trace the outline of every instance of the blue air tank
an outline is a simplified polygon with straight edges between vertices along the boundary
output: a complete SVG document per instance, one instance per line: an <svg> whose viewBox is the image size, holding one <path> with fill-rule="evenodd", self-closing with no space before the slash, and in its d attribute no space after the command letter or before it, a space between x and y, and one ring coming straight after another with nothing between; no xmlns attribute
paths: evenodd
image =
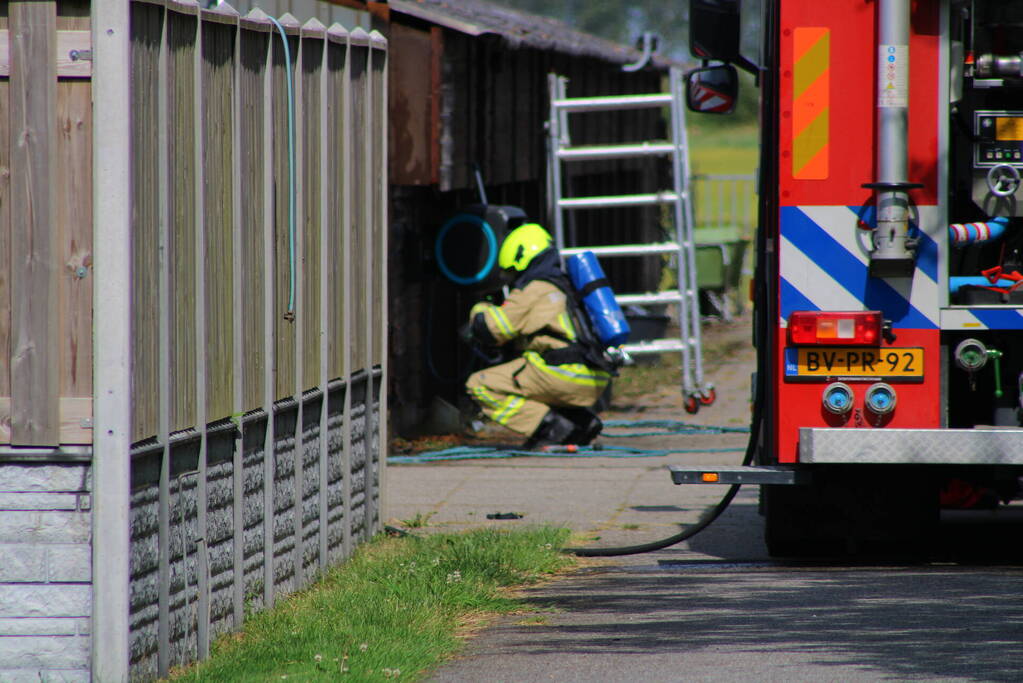
<svg viewBox="0 0 1023 683"><path fill-rule="evenodd" d="M593 325L595 332L602 344L609 346L619 346L627 341L630 331L629 325L616 299L608 281L596 257L592 252L587 251L567 257L566 264L569 276L578 294Z"/></svg>

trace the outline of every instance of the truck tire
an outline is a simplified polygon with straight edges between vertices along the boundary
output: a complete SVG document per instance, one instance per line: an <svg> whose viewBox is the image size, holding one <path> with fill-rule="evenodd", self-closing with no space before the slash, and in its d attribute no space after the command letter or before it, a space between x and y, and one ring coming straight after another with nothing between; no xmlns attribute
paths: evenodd
<svg viewBox="0 0 1023 683"><path fill-rule="evenodd" d="M765 525L765 541L769 554L773 557L801 558L838 556L844 554L844 533L838 524L834 510L829 510L818 490L811 486L772 486L766 485L761 487L761 504Z"/></svg>
<svg viewBox="0 0 1023 683"><path fill-rule="evenodd" d="M778 557L923 557L930 551L938 519L938 492L936 484L917 472L857 467L832 469L815 472L813 484L805 486L762 486L762 509L765 520L765 539L769 554Z"/></svg>

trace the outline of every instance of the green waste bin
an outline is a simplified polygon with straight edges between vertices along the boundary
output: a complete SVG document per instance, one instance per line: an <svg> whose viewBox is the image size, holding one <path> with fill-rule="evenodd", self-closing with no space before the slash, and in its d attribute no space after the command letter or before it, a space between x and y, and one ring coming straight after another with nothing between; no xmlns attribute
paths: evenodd
<svg viewBox="0 0 1023 683"><path fill-rule="evenodd" d="M736 308L741 310L742 297L737 294L744 262L749 244L749 240L743 237L741 228L734 226L718 226L716 227L697 227L694 232L697 284L702 296L724 319L730 319L733 315L727 303L730 299L736 302Z"/></svg>

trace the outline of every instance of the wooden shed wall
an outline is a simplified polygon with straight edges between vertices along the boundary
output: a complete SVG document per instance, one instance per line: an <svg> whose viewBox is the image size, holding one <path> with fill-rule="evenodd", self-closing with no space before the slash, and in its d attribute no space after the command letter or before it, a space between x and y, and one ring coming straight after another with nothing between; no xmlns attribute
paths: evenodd
<svg viewBox="0 0 1023 683"><path fill-rule="evenodd" d="M478 164L487 182L496 185L543 180L546 166L544 126L549 114L547 74L554 73L568 77L570 97L661 92L665 74L659 71L623 72L619 65L592 58L526 48L512 48L504 39L490 35L475 37L418 22L391 24L392 59L391 98L391 183L398 185L435 185L443 192L475 187L474 167ZM573 138L583 144L664 138L666 126L662 111L640 110L623 114L601 113L581 118L582 125L573 125ZM638 161L620 161L601 165L604 172L643 165Z"/></svg>
<svg viewBox="0 0 1023 683"><path fill-rule="evenodd" d="M410 433L428 414L434 394L456 403L464 392L462 384L473 360L469 351L455 341L455 333L479 293L452 284L431 268L433 241L442 224L465 205L479 201L474 170L478 164L490 203L521 206L532 219L547 223L546 121L549 115L548 73L569 77L569 97L664 92L666 74L656 71L622 72L619 65L591 58L525 48L515 49L496 36L475 37L408 19L391 25L391 181L393 185L391 271L391 394L392 417L399 431ZM566 172L573 195L608 195L657 191L670 179L664 160L642 159L591 164ZM568 225L590 245L656 241L663 228L658 207L580 212ZM667 123L661 110L636 110L627 113L591 114L571 120L574 145L665 139ZM663 268L659 257L606 260L603 265L618 292L655 291Z"/></svg>

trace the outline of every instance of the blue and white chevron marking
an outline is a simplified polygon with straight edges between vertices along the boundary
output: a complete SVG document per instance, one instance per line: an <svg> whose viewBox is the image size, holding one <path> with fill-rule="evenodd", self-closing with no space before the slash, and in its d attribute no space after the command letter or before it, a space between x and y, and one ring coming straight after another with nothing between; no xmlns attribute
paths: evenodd
<svg viewBox="0 0 1023 683"><path fill-rule="evenodd" d="M990 329L1019 330L1023 329L1023 310L1004 308L997 309L991 308L957 308L941 310L941 328L948 330L969 330Z"/></svg>
<svg viewBox="0 0 1023 683"><path fill-rule="evenodd" d="M916 272L912 278L887 279L871 278L868 274L870 233L857 228L857 209L844 206L781 207L780 226L781 325L785 325L790 312L798 310L849 311L858 310L881 310L895 328L934 329L939 328L938 245L935 237L948 227L939 224L937 207L919 207L920 229Z"/></svg>

